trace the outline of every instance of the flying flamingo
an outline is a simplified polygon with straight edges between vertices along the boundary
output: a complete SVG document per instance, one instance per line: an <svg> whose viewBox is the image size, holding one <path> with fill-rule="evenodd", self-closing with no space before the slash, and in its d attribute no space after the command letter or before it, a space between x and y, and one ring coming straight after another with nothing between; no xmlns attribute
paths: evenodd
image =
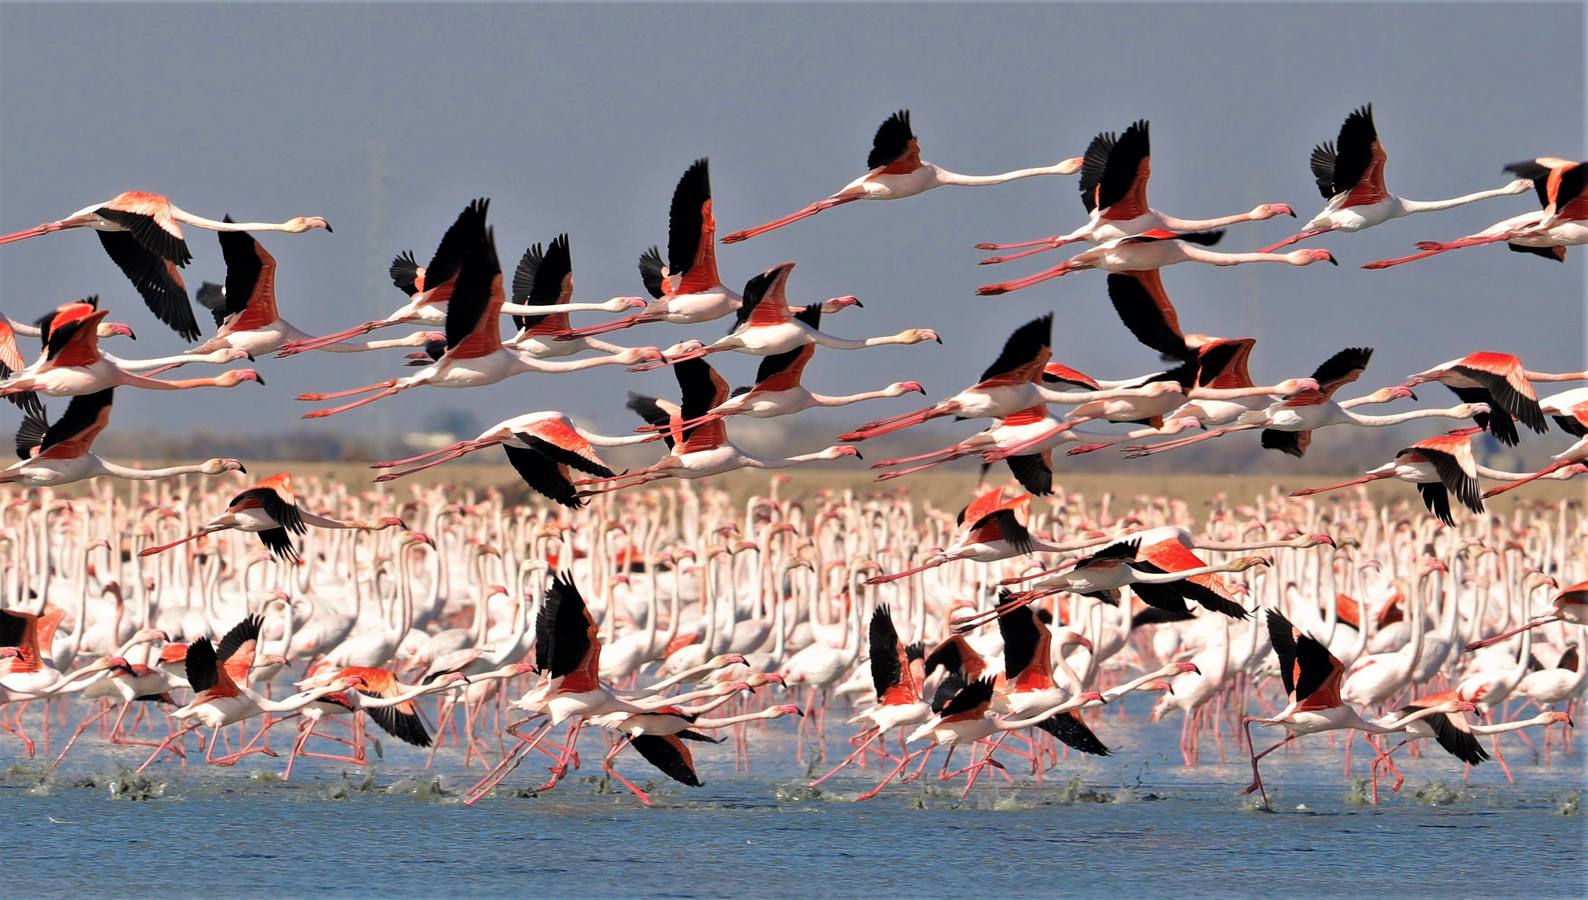
<svg viewBox="0 0 1588 900"><path fill-rule="evenodd" d="M247 473L242 463L234 459L211 459L201 464L152 469L130 468L105 461L92 451L93 442L109 426L113 389L73 397L63 416L52 425L41 408L37 415L26 413L17 435L16 448L21 461L0 472L0 484L17 483L33 486L53 486L101 477L111 477L132 480L156 480L190 474L217 475L232 471Z"/></svg>
<svg viewBox="0 0 1588 900"><path fill-rule="evenodd" d="M700 787L702 783L696 771L693 756L685 741L715 743L721 740L710 737L703 732L753 721L774 719L790 715L804 715L796 705L776 705L762 710L709 719L676 706L676 699L672 704L644 712L611 714L595 719L599 723L624 733L625 737L614 745L603 760L602 770L618 780L646 806L651 805L650 795L617 772L611 763L625 746L631 746L650 764L673 780L690 787ZM725 693L715 706L732 698ZM747 686L744 681L731 686L741 688Z"/></svg>
<svg viewBox="0 0 1588 900"><path fill-rule="evenodd" d="M1151 172L1149 122L1139 119L1118 135L1108 131L1095 136L1084 154L1079 184L1082 203L1089 217L1086 223L1067 234L1016 243L980 243L975 246L982 250L1033 248L1020 253L981 260L982 265L1002 263L1080 241L1099 243L1156 229L1184 232L1200 231L1250 221L1262 221L1280 215L1296 216L1287 204L1261 204L1249 212L1210 219L1188 220L1165 215L1147 204L1147 190Z"/></svg>
<svg viewBox="0 0 1588 900"><path fill-rule="evenodd" d="M1387 157L1374 125L1372 106L1368 104L1351 112L1342 124L1336 142L1316 145L1311 154L1310 166L1320 192L1328 203L1296 234L1261 251L1271 252L1309 238L1333 231L1352 233L1412 214L1450 209L1491 198L1525 193L1532 187L1528 178L1517 179L1500 188L1472 193L1445 200L1425 201L1408 200L1388 192L1384 182L1384 170Z"/></svg>
<svg viewBox="0 0 1588 900"><path fill-rule="evenodd" d="M1332 426L1385 427L1424 418L1468 418L1489 410L1485 404L1469 403L1446 409L1416 410L1395 415L1375 416L1356 413L1332 399L1340 388L1357 380L1371 358L1372 348L1346 348L1324 361L1312 375L1322 389L1302 393L1240 417L1237 423L1187 437L1152 444L1127 446L1127 458L1138 458L1190 445L1234 432L1262 429L1261 446L1300 458L1306 454L1314 430ZM1411 393L1403 389L1395 389L1404 394Z"/></svg>
<svg viewBox="0 0 1588 900"><path fill-rule="evenodd" d="M479 198L470 203L444 234L428 264L421 267L411 252L405 251L394 258L388 269L393 284L409 298L408 302L383 318L367 321L351 328L323 336L289 341L278 351L278 357L286 357L310 350L320 349L393 325L408 324L443 325L460 264L475 242L478 232L483 231L489 206L489 198ZM518 316L537 316L590 311L619 312L644 304L638 297L615 297L603 302L563 303L559 307L520 304L515 290L514 303L504 303L500 313Z"/></svg>
<svg viewBox="0 0 1588 900"><path fill-rule="evenodd" d="M706 362L697 359L681 362L673 367L683 397L680 406L635 395L628 404L652 425L665 428L670 453L650 466L616 475L576 482L580 485L597 484L601 486L580 490L580 497L612 492L667 478L701 479L741 468L771 469L789 467L809 462L861 456L855 448L848 446L833 446L817 452L782 458L768 458L751 455L729 442L724 422L718 419L694 426L683 426L684 422L701 420L708 411L728 400L729 388L719 374Z"/></svg>
<svg viewBox="0 0 1588 900"><path fill-rule="evenodd" d="M295 217L282 223L239 223L206 219L181 210L162 195L140 192L124 192L104 203L89 206L62 219L0 237L0 245L67 229L92 228L112 261L124 272L157 318L177 332L185 340L196 340L200 333L177 268L186 266L192 259L179 225L186 224L215 231L272 231L299 233L317 228L332 230L323 217Z"/></svg>
<svg viewBox="0 0 1588 900"><path fill-rule="evenodd" d="M708 159L697 159L677 182L670 204L667 259L654 246L641 255L638 265L642 281L653 300L643 311L604 323L561 332L556 339L565 341L612 332L645 323L697 324L720 318L740 310L744 298L725 286L718 271L715 254L715 225ZM829 299L817 307L829 315L849 306L863 306L857 298L848 295Z"/></svg>
<svg viewBox="0 0 1588 900"><path fill-rule="evenodd" d="M1452 495L1472 512L1481 515L1484 510L1478 481L1479 471L1471 446L1472 436L1482 430L1473 426L1417 442L1397 452L1392 461L1369 471L1361 477L1321 487L1298 490L1291 493L1293 497L1306 496L1387 479L1397 479L1415 484L1429 512L1447 525L1454 527L1450 499Z"/></svg>
<svg viewBox="0 0 1588 900"><path fill-rule="evenodd" d="M258 534L262 543L277 558L300 563L301 557L290 536L305 534L307 526L330 529L378 531L395 527L407 530L401 518L391 516L368 520L339 520L318 515L301 509L294 494L289 473L281 473L267 478L233 498L225 511L191 534L170 543L148 547L139 552L141 557L152 556L210 534L231 529Z"/></svg>
<svg viewBox="0 0 1588 900"><path fill-rule="evenodd" d="M1564 451L1554 455L1552 462L1535 473L1502 486L1490 489L1482 495L1487 498L1506 492L1536 480L1551 477L1561 471L1570 469L1588 460L1588 388L1578 388L1545 398L1538 403L1542 412L1554 418L1561 427L1579 439Z"/></svg>
<svg viewBox="0 0 1588 900"><path fill-rule="evenodd" d="M944 400L915 411L867 423L839 437L842 441L862 441L948 416L959 418L1004 418L1047 403L1077 404L1118 399L1151 399L1177 392L1177 385L1157 379L1141 379L1140 383L1120 382L1104 385L1059 366L1065 375L1050 375L1052 313L1028 321L1009 336L999 355L983 373L977 383ZM1053 386L1061 378L1085 390L1062 391Z"/></svg>
<svg viewBox="0 0 1588 900"><path fill-rule="evenodd" d="M1070 158L1054 165L1016 170L996 175L977 176L954 173L922 160L919 144L911 126L909 110L900 110L884 121L875 134L867 162L868 172L829 197L811 204L794 213L756 227L735 232L724 237L722 243L731 244L746 240L817 214L829 208L859 200L894 200L913 196L944 185L967 186L995 185L1035 176L1074 174L1082 168L1083 158Z"/></svg>
<svg viewBox="0 0 1588 900"><path fill-rule="evenodd" d="M1252 764L1253 782L1238 793L1260 792L1265 810L1270 807L1258 764L1264 756L1304 735L1341 730L1361 732L1375 752L1375 765L1384 753L1369 735L1399 733L1409 723L1441 713L1474 712L1473 703L1455 699L1426 707L1388 721L1368 722L1340 699L1340 689L1344 666L1323 643L1296 628L1276 610L1269 609L1267 621L1271 644L1278 659L1281 678L1290 702L1272 717L1242 717ZM1280 725L1287 731L1286 737L1260 753L1256 752L1249 727L1255 722L1264 725Z"/></svg>
<svg viewBox="0 0 1588 900"><path fill-rule="evenodd" d="M744 415L754 418L770 418L789 415L811 408L837 408L869 400L898 397L906 393L924 393L924 389L917 381L895 382L879 390L837 396L812 393L801 385L802 374L816 351L816 344L810 343L785 352L766 356L761 362L753 386L735 390L725 402L710 410L697 421L680 423L685 428L736 415ZM658 440L667 429L656 426L645 426L640 430L661 432L643 439ZM794 314L798 317L815 318L808 310Z"/></svg>
<svg viewBox="0 0 1588 900"><path fill-rule="evenodd" d="M1490 411L1475 418L1475 424L1488 431L1503 444L1513 447L1519 443L1515 420L1541 435L1547 431L1547 424L1526 370L1517 356L1480 350L1459 359L1451 360L1411 376L1403 385L1407 390L1428 382L1443 383L1463 402L1487 404Z"/></svg>
<svg viewBox="0 0 1588 900"><path fill-rule="evenodd" d="M1532 181L1542 209L1505 219L1475 234L1448 242L1418 242L1420 252L1404 257L1374 261L1363 265L1363 269L1384 269L1458 249L1505 241L1510 250L1564 262L1568 247L1588 243L1588 194L1583 190L1588 179L1588 167L1584 163L1549 157L1541 157L1534 160L1513 164L1506 169Z"/></svg>
<svg viewBox="0 0 1588 900"><path fill-rule="evenodd" d="M218 234L226 269L225 284L203 283L195 297L212 315L218 330L216 335L192 351L196 354L231 348L243 350L256 357L276 352L289 343L313 341L313 337L281 317L277 308L275 279L277 263L275 259L256 238L244 231L229 231ZM369 341L361 343L339 342L317 348L337 352L356 352L405 347L422 347L428 339L443 337L433 332L417 332L402 339Z"/></svg>
<svg viewBox="0 0 1588 900"><path fill-rule="evenodd" d="M806 307L797 316L787 303L786 284L795 263L786 262L750 279L744 290L742 306L737 310L734 331L708 345L698 341L686 341L664 350L665 361L659 363L633 367L629 371L643 371L724 351L736 351L758 356L769 356L787 352L809 344L843 350L856 350L889 345L911 345L928 341L943 342L932 329L910 328L893 335L861 339L846 339L829 335L817 329L821 313L820 307Z"/></svg>
<svg viewBox="0 0 1588 900"><path fill-rule="evenodd" d="M1553 622L1564 622L1577 625L1588 625L1588 581L1574 584L1560 591L1553 600L1550 613L1534 616L1520 626L1490 637L1468 643L1464 648L1464 652L1470 652L1502 642L1516 635Z"/></svg>
<svg viewBox="0 0 1588 900"><path fill-rule="evenodd" d="M517 333L504 343L539 360L568 356L587 350L616 353L629 349L592 338L558 338L570 329L569 312L580 306L572 302L574 283L568 234L560 234L544 248L538 243L527 248L516 268L512 280L510 301L502 308L512 316ZM629 308L645 305L641 298L618 298L629 302Z"/></svg>
<svg viewBox="0 0 1588 900"><path fill-rule="evenodd" d="M1574 723L1567 713L1555 711L1545 711L1532 718L1488 725L1468 722L1460 713L1440 714L1410 723L1403 730L1408 736L1393 748L1385 752L1380 762L1388 766L1396 777L1391 791L1398 791L1404 782L1404 778L1389 758L1393 753L1416 740L1435 738L1438 744L1450 754L1467 765L1477 765L1491 758L1477 741L1477 736L1501 734L1526 728L1559 724L1574 728ZM1418 699L1400 709L1397 714L1403 716L1451 696L1451 691Z"/></svg>
<svg viewBox="0 0 1588 900"><path fill-rule="evenodd" d="M446 321L446 349L439 359L409 377L390 379L369 386L328 393L304 393L296 399L312 402L366 394L362 398L340 406L310 411L303 418L320 418L343 413L420 386L464 388L488 385L525 372L568 372L609 364L627 365L662 355L654 348L637 348L616 354L565 362L542 362L502 344L499 321L504 300L501 270L492 234L481 218L472 220L478 227L450 285Z"/></svg>
<svg viewBox="0 0 1588 900"><path fill-rule="evenodd" d="M1027 514L1032 496L1022 493L1007 496L1001 487L984 491L962 509L956 519L958 527L954 541L947 548L933 548L924 563L899 572L871 577L865 583L869 585L887 584L959 560L990 562L1038 552L1059 552L1065 549L1035 537L1020 520Z"/></svg>
<svg viewBox="0 0 1588 900"><path fill-rule="evenodd" d="M1164 229L1153 229L1142 233L1105 242L1053 267L1023 278L981 286L975 291L979 296L1002 295L1077 271L1100 269L1110 272L1128 272L1157 269L1178 263L1193 262L1223 267L1251 263L1280 263L1299 267L1322 261L1339 265L1328 250L1300 250L1285 254L1260 252L1250 253L1225 253L1204 249L1219 243L1224 231L1181 232Z"/></svg>
<svg viewBox="0 0 1588 900"><path fill-rule="evenodd" d="M210 378L161 380L143 376L127 370L100 352L98 346L98 326L109 313L86 303L74 303L62 308L52 319L44 355L33 364L0 381L0 397L25 392L35 392L55 397L74 397L120 386L154 390L179 390L203 387L229 388L244 382L264 382L253 369L232 370ZM234 350L228 358L245 358L246 351Z"/></svg>
<svg viewBox="0 0 1588 900"><path fill-rule="evenodd" d="M1174 539L1143 546L1140 538L1114 542L1086 557L1077 558L1055 568L1006 580L1005 584L1032 581L1024 591L1012 595L994 609L953 621L954 631L962 633L1009 614L1047 596L1066 592L1091 597L1111 606L1119 606L1121 589L1127 586L1147 605L1172 613L1189 612L1188 601L1232 618L1245 620L1248 612L1230 596L1229 591L1214 575L1218 573L1235 573L1270 564L1266 557L1240 557L1219 565L1208 565Z"/></svg>

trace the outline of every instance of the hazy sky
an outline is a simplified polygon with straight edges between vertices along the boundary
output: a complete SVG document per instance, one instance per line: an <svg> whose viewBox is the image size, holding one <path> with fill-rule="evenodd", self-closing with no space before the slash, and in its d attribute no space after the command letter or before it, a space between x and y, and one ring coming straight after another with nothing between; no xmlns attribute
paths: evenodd
<svg viewBox="0 0 1588 900"><path fill-rule="evenodd" d="M826 194L862 172L872 132L893 109L909 107L926 159L968 174L1045 164L1080 153L1093 134L1150 118L1154 148L1151 204L1176 216L1214 216L1287 201L1305 218L1321 206L1306 163L1313 143L1332 138L1349 109L1373 101L1393 190L1423 200L1503 185L1502 164L1542 154L1583 157L1583 6L1574 4L728 6L622 5L6 5L0 6L0 231L27 227L131 188L158 191L200 215L279 220L302 213L327 216L337 231L263 237L280 264L278 291L283 315L314 334L387 312L404 299L383 277L388 259L407 248L423 259L469 198L489 195L501 255L509 266L527 244L570 232L579 300L642 293L633 263L644 247L665 240L667 199L680 173L698 155L711 157L719 233L761 222ZM785 258L799 262L790 290L795 302L853 292L867 304L823 323L829 332L858 338L920 325L940 329L947 344L818 355L806 383L836 393L917 378L937 397L972 382L1014 326L1056 309L1055 357L1104 378L1150 371L1157 363L1115 320L1100 273L1085 273L1002 298L975 298L975 285L1035 270L1035 261L978 268L975 241L1024 239L1069 229L1085 219L1070 176L845 207L719 253L724 279L732 285ZM1360 262L1411 251L1414 240L1456 237L1532 207L1524 194L1316 242L1338 254L1342 267L1173 267L1164 276L1187 330L1259 337L1253 374L1263 380L1302 375L1342 346L1377 347L1365 386L1393 383L1417 369L1481 348L1517 352L1535 369L1583 367L1583 249L1562 266L1492 246L1380 273L1358 270ZM297 392L353 386L408 371L394 352L259 361L269 387L117 397L119 427L216 425L250 433L275 428L405 429L460 403L488 422L531 409L560 408L617 431L634 425L621 407L626 389L674 393L671 374L630 375L616 368L569 376L525 376L471 391L420 390L326 422L298 423ZM71 233L0 248L0 309L27 321L65 299L96 292L141 338L112 345L120 356L167 355L182 344L155 320L89 234ZM189 287L224 274L214 234L190 229ZM658 344L723 334L725 321L689 329L658 325L618 335L623 344ZM1285 219L1232 228L1221 249L1254 249L1290 233ZM731 383L749 381L757 359L718 356ZM854 422L903 410L904 400L856 408Z"/></svg>

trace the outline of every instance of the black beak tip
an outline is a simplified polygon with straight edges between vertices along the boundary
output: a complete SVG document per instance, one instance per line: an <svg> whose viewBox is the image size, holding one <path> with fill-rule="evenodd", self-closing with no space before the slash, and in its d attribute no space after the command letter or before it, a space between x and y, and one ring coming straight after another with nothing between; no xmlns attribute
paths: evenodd
<svg viewBox="0 0 1588 900"><path fill-rule="evenodd" d="M246 466L239 464L239 468L238 471L243 474L247 474Z"/></svg>
<svg viewBox="0 0 1588 900"><path fill-rule="evenodd" d="M256 379L259 385L264 386L266 383L262 376L256 373Z"/></svg>
<svg viewBox="0 0 1588 900"><path fill-rule="evenodd" d="M325 226L325 230L329 233L334 233L334 230L331 225L327 222Z"/></svg>

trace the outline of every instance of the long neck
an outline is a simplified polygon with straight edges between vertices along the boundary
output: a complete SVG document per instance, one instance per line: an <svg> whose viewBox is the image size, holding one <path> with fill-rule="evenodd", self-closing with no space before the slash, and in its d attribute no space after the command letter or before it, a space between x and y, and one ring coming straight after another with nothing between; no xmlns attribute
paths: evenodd
<svg viewBox="0 0 1588 900"><path fill-rule="evenodd" d="M337 692L338 688L328 685L287 697L280 701L274 701L245 688L243 690L261 710L268 713L289 712L301 709L329 694Z"/></svg>
<svg viewBox="0 0 1588 900"><path fill-rule="evenodd" d="M1392 719L1380 723L1362 722L1356 727L1374 733L1385 734L1399 732L1412 723L1436 714L1446 712L1442 706L1430 706L1418 710L1400 718Z"/></svg>
<svg viewBox="0 0 1588 900"><path fill-rule="evenodd" d="M127 467L101 460L101 465L107 474L128 480L147 481L191 474L205 474L202 464L183 465L153 469L143 469Z"/></svg>
<svg viewBox="0 0 1588 900"><path fill-rule="evenodd" d="M638 445L652 440L652 434L643 434L620 437L616 437L591 433L579 428L575 430L592 445L602 447L618 447Z"/></svg>
<svg viewBox="0 0 1588 900"><path fill-rule="evenodd" d="M1536 372L1531 370L1527 370L1523 373L1529 381L1540 382L1559 382L1588 380L1588 371L1557 373Z"/></svg>
<svg viewBox="0 0 1588 900"><path fill-rule="evenodd" d="M696 728L714 729L762 719L770 719L779 717L783 714L774 708L714 719L703 718L698 719L692 724Z"/></svg>
<svg viewBox="0 0 1588 900"><path fill-rule="evenodd" d="M171 209L172 217L183 223L220 232L290 231L294 232L302 229L289 223L233 222L216 221L193 214L172 205Z"/></svg>
<svg viewBox="0 0 1588 900"><path fill-rule="evenodd" d="M1530 727L1550 724L1553 720L1549 715L1541 715L1533 718L1494 724L1492 725L1470 724L1467 729L1472 733L1478 735L1492 735L1521 730Z"/></svg>
<svg viewBox="0 0 1588 900"><path fill-rule="evenodd" d="M935 166L938 183L943 185L972 186L996 185L1036 176L1068 174L1064 163L1047 166L1020 169L993 175L968 175L952 172Z"/></svg>
<svg viewBox="0 0 1588 900"><path fill-rule="evenodd" d="M1493 469L1478 463L1476 467L1476 473L1481 477L1497 481L1513 482L1533 479L1535 473L1519 473ZM1569 469L1559 469L1539 478L1550 480L1567 480L1575 474Z"/></svg>
<svg viewBox="0 0 1588 900"><path fill-rule="evenodd" d="M1358 425L1373 427L1381 427L1394 425L1413 420L1429 418L1462 418L1458 408L1418 410L1393 415L1378 416L1359 414L1342 409L1346 416Z"/></svg>
<svg viewBox="0 0 1588 900"><path fill-rule="evenodd" d="M1445 200L1423 201L1400 199L1401 207L1407 213L1418 213L1444 210L1491 198L1512 195L1515 191L1506 187L1467 194Z"/></svg>
<svg viewBox="0 0 1588 900"><path fill-rule="evenodd" d="M1278 393L1278 385L1252 386L1233 388L1222 388L1196 387L1191 390L1188 395L1192 399L1221 400L1235 400L1259 396L1271 395Z"/></svg>
<svg viewBox="0 0 1588 900"><path fill-rule="evenodd" d="M816 406L831 407L843 406L874 399L890 398L896 395L886 389L881 389L849 395L828 395L810 394Z"/></svg>
<svg viewBox="0 0 1588 900"><path fill-rule="evenodd" d="M1159 217L1165 228L1180 232L1191 232L1207 230L1251 221L1255 218L1252 212L1247 212L1206 219L1181 219L1160 214Z"/></svg>
<svg viewBox="0 0 1588 900"><path fill-rule="evenodd" d="M1221 266L1249 263L1269 263L1296 264L1288 254L1255 252L1239 253L1226 253L1208 250L1196 245L1180 242L1180 253L1188 260Z"/></svg>

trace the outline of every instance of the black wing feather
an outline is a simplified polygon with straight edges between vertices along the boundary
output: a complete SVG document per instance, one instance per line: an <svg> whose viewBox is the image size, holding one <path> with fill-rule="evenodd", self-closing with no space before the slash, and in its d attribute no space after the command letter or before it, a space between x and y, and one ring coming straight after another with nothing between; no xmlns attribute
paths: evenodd
<svg viewBox="0 0 1588 900"><path fill-rule="evenodd" d="M177 332L184 340L193 341L201 335L184 285L175 271L168 266L166 260L144 247L128 232L97 231L97 235L105 251L128 278L156 318Z"/></svg>
<svg viewBox="0 0 1588 900"><path fill-rule="evenodd" d="M502 446L509 462L520 477L531 489L560 505L572 509L578 509L584 505L575 488L560 469L556 461L548 458L536 450L519 448L509 444Z"/></svg>

